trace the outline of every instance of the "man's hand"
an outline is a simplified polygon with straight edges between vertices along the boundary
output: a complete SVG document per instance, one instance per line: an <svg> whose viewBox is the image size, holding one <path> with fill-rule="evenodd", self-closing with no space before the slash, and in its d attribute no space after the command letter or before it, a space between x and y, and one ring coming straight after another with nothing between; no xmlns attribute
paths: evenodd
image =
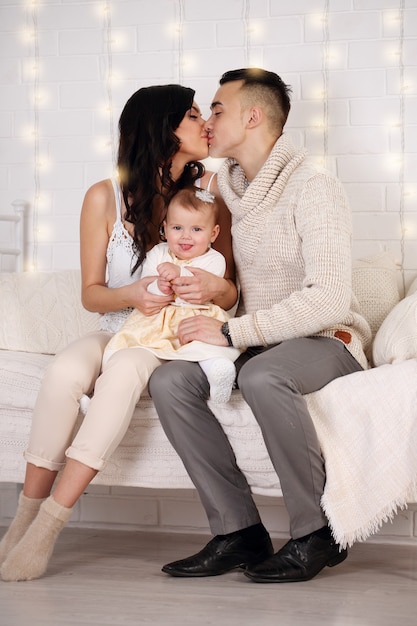
<svg viewBox="0 0 417 626"><path fill-rule="evenodd" d="M183 345L195 340L215 345L224 346L228 346L227 340L221 332L222 322L218 320L201 315L182 320L179 326L179 330L178 334L180 342Z"/></svg>
<svg viewBox="0 0 417 626"><path fill-rule="evenodd" d="M180 276L172 281L172 286L175 293L187 302L195 305L204 304L211 301L217 296L219 288L219 284L222 284L223 280L211 273L199 268L187 268L194 276Z"/></svg>

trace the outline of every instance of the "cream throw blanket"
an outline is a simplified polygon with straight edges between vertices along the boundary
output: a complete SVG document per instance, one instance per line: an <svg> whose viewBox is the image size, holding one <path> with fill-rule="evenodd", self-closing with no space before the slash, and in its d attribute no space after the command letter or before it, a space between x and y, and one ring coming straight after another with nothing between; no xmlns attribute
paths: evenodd
<svg viewBox="0 0 417 626"><path fill-rule="evenodd" d="M322 501L323 508L329 519L335 539L343 546L351 545L356 541L364 540L379 529L383 522L392 519L397 510L406 508L407 502L415 502L417 497L417 359L411 359L398 364L387 364L380 367L338 378L319 391L306 397L318 434L326 464L326 483Z"/></svg>

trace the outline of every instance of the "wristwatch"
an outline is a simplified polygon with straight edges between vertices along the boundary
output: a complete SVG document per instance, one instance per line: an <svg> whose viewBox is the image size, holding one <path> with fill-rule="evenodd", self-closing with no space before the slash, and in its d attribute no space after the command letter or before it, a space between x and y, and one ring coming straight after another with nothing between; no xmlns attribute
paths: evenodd
<svg viewBox="0 0 417 626"><path fill-rule="evenodd" d="M232 339L230 335L228 322L224 322L221 327L221 331L222 335L226 338L229 346L233 348L233 344Z"/></svg>

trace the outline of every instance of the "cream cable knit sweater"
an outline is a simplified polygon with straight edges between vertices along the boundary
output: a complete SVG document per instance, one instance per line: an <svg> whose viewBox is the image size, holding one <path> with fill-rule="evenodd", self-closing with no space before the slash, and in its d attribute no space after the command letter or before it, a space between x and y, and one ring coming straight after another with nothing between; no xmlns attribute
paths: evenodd
<svg viewBox="0 0 417 626"><path fill-rule="evenodd" d="M307 159L305 151L297 151L285 134L276 143L268 159L248 188L243 170L234 159L228 159L219 170L218 182L221 193L232 214L233 248L241 294L237 317L229 320L229 327L234 346L238 347L274 344L291 338L319 335L343 340L347 348L363 367L368 367L364 351L371 340L371 332L368 324L360 314L358 304L351 287L351 214L344 191L339 181L329 172L318 168Z"/></svg>

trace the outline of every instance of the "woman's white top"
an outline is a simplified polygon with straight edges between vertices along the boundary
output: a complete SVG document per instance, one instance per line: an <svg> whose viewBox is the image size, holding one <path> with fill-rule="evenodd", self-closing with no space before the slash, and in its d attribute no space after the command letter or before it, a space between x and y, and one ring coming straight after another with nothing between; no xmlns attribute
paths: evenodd
<svg viewBox="0 0 417 626"><path fill-rule="evenodd" d="M116 220L109 240L106 254L107 264L107 268L106 285L110 288L118 288L133 283L141 278L142 265L131 275L131 270L136 261L136 255L133 240L131 236L125 227L122 220L122 193L118 182L112 178L112 183L114 191L116 204ZM131 307L113 312L108 312L102 315L100 322L100 329L114 333L119 329L132 311Z"/></svg>

